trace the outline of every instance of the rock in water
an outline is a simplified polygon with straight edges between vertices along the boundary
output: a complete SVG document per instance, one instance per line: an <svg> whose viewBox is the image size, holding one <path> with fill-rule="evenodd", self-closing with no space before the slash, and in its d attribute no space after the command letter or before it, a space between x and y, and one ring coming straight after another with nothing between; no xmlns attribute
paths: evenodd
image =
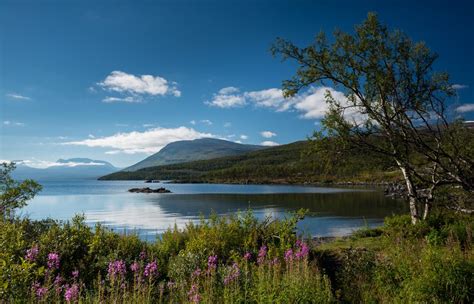
<svg viewBox="0 0 474 304"><path fill-rule="evenodd" d="M134 193L171 193L171 191L165 188L161 187L156 189L152 189L148 187L144 187L146 188L132 188L128 190L129 192Z"/></svg>

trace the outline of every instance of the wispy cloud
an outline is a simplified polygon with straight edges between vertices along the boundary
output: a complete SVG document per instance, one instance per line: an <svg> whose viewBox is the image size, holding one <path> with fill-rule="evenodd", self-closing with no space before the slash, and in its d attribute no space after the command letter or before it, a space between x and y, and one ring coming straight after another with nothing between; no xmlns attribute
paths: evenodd
<svg viewBox="0 0 474 304"><path fill-rule="evenodd" d="M213 125L213 122L211 120L207 119L202 119L204 120L198 120L200 121L195 120L191 120L189 123L192 125L195 125L199 123L200 124L209 125L207 126Z"/></svg>
<svg viewBox="0 0 474 304"><path fill-rule="evenodd" d="M110 136L62 143L66 145L71 145L93 147L108 148L113 149L105 153L112 154L124 153L129 154L142 153L149 154L156 153L169 143L180 140L189 140L206 137L215 137L213 134L200 132L193 129L182 126L177 128L155 128L140 132L136 131L123 133L118 133Z"/></svg>
<svg viewBox="0 0 474 304"><path fill-rule="evenodd" d="M468 85L460 84L454 84L450 87L453 89L458 90L468 88Z"/></svg>
<svg viewBox="0 0 474 304"><path fill-rule="evenodd" d="M8 126L18 126L20 127L25 126L25 123L19 122L12 122L14 121L5 120L4 122L3 120L3 125Z"/></svg>
<svg viewBox="0 0 474 304"><path fill-rule="evenodd" d="M207 125L212 125L213 124L211 120L205 119L203 120L200 121L200 122Z"/></svg>
<svg viewBox="0 0 474 304"><path fill-rule="evenodd" d="M272 141L264 141L260 143L260 145L265 146L276 146L280 145L279 143Z"/></svg>
<svg viewBox="0 0 474 304"><path fill-rule="evenodd" d="M119 93L128 95L130 96L112 97L107 97L103 99L103 102L109 103L118 102L126 102L131 103L142 102L144 96L157 96L172 95L176 97L181 96L181 92L177 87L177 83L168 80L160 76L146 75L137 75L130 74L120 71L113 71L102 81L96 84L106 91Z"/></svg>
<svg viewBox="0 0 474 304"><path fill-rule="evenodd" d="M456 112L463 113L470 112L474 111L474 104L472 103L470 104L464 104L456 108Z"/></svg>
<svg viewBox="0 0 474 304"><path fill-rule="evenodd" d="M31 98L26 96L14 93L9 93L5 95L7 96L7 97L11 99L20 100L31 100Z"/></svg>
<svg viewBox="0 0 474 304"><path fill-rule="evenodd" d="M143 100L140 96L136 96L118 97L112 97L108 96L104 98L103 97L102 102L107 103L115 103L119 102L132 103L138 103L143 102Z"/></svg>
<svg viewBox="0 0 474 304"><path fill-rule="evenodd" d="M241 107L245 105L246 103L245 97L239 93L239 89L232 87L227 87L221 89L218 93L214 94L212 99L210 101L206 101L205 104L215 107L224 108L230 108Z"/></svg>
<svg viewBox="0 0 474 304"><path fill-rule="evenodd" d="M270 138L276 136L277 134L273 132L269 131L263 131L259 133L261 134L260 135L265 138Z"/></svg>
<svg viewBox="0 0 474 304"><path fill-rule="evenodd" d="M243 134L241 136L240 134L240 139L245 140L249 139L248 138L248 136Z"/></svg>
<svg viewBox="0 0 474 304"><path fill-rule="evenodd" d="M223 126L225 128L230 128L232 125L232 123L230 122L225 122Z"/></svg>

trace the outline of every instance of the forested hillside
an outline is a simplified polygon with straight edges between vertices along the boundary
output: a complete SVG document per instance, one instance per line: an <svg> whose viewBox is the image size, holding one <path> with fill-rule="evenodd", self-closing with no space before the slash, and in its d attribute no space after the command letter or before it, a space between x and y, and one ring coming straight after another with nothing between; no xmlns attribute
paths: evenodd
<svg viewBox="0 0 474 304"><path fill-rule="evenodd" d="M251 152L236 156L217 158L209 160L196 161L178 164L151 167L131 172L118 172L99 178L103 180L145 180L149 179L170 180L185 182L214 182L237 183L310 183L339 181L337 182L352 181L369 182L385 180L394 176L393 169L389 162L367 155L355 153L348 153L341 162L329 166L324 159L320 159L312 147L313 143L309 141L300 141L289 144Z"/></svg>

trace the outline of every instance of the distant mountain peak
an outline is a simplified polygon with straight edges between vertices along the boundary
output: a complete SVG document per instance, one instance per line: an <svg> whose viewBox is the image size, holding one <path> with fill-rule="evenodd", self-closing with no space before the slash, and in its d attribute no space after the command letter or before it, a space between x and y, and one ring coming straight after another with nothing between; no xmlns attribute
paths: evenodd
<svg viewBox="0 0 474 304"><path fill-rule="evenodd" d="M204 160L221 157L238 155L265 148L264 146L242 144L217 138L200 138L200 139L176 141L168 144L158 152L135 164L123 170L124 171L134 171L149 167L181 163L198 160Z"/></svg>

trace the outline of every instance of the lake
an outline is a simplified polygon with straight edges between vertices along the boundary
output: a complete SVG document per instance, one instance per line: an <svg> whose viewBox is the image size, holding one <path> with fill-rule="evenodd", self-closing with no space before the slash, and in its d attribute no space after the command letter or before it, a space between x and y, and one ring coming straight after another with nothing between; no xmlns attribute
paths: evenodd
<svg viewBox="0 0 474 304"><path fill-rule="evenodd" d="M87 223L93 226L97 221L118 232L136 232L142 239L153 240L171 226L183 227L187 222L198 222L201 215L208 217L213 211L220 215L226 215L251 208L260 220L268 216L282 218L301 208L309 209L309 214L298 226L298 232L313 236L339 236L348 235L360 227L381 225L385 216L408 212L405 202L385 197L380 190L358 188L273 185L235 185L213 184L164 184L160 183L146 184L141 181L107 181L83 180L75 181L40 182L43 186L43 191L32 200L20 213L34 219L52 218L62 220L69 220L76 214L85 214ZM155 194L127 193L130 188L147 186L152 188L165 187L173 192L168 194Z"/></svg>

